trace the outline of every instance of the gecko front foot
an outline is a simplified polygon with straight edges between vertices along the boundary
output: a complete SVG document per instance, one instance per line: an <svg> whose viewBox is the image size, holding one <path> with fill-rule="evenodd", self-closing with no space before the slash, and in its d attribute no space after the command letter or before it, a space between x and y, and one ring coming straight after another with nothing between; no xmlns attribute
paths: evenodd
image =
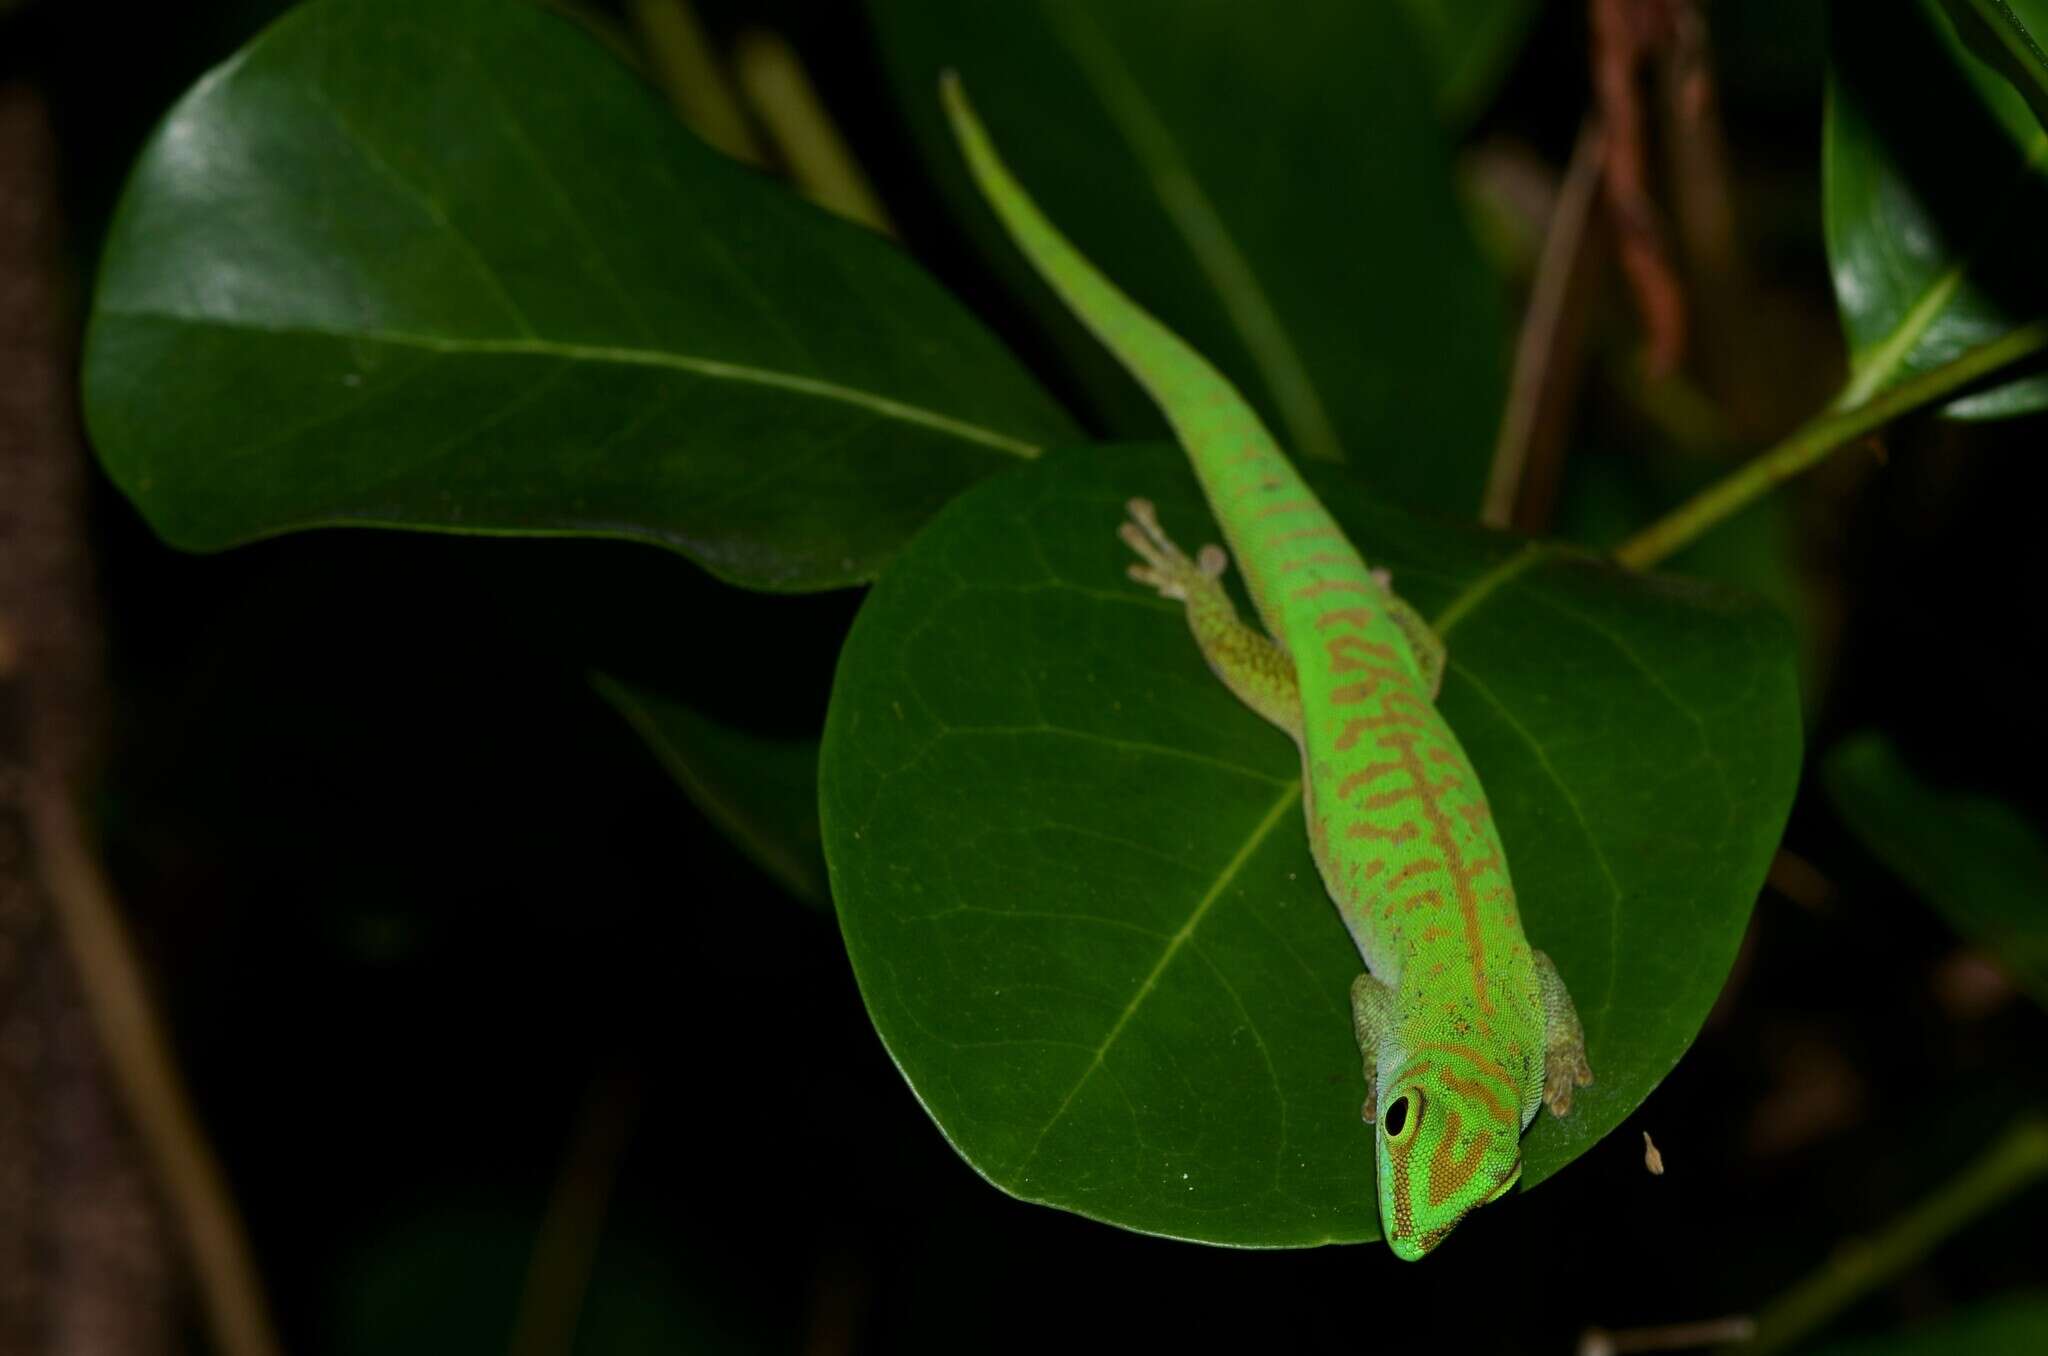
<svg viewBox="0 0 2048 1356"><path fill-rule="evenodd" d="M1126 571L1133 580L1153 588L1164 598L1187 602L1204 582L1219 579L1228 567L1228 556L1220 546L1210 544L1203 546L1193 561L1165 534L1150 501L1136 497L1126 504L1130 519L1119 527L1119 536L1142 560Z"/></svg>
<svg viewBox="0 0 2048 1356"><path fill-rule="evenodd" d="M1545 1105L1554 1116L1562 1117L1569 1114L1572 1104L1574 1087L1590 1086L1594 1080L1582 1046L1554 1047L1546 1052L1544 1098Z"/></svg>

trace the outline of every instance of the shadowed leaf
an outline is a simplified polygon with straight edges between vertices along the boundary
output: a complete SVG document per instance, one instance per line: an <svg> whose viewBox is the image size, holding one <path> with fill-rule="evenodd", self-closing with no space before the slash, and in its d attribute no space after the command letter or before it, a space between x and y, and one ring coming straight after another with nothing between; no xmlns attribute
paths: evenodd
<svg viewBox="0 0 2048 1356"><path fill-rule="evenodd" d="M1868 851L1916 890L1963 935L1976 943L2038 1002L2048 1007L2048 846L2036 826L2009 804L1990 796L1942 790L1919 778L1885 736L1868 731L1837 745L1823 764L1823 782L1836 809Z"/></svg>
<svg viewBox="0 0 2048 1356"><path fill-rule="evenodd" d="M2044 125L2048 125L2048 49L2044 49L2044 38L2048 38L2048 0L1943 0L1957 28L1971 51L2010 81L2033 108Z"/></svg>
<svg viewBox="0 0 2048 1356"><path fill-rule="evenodd" d="M655 691L602 675L592 675L593 685L647 742L691 800L759 866L799 900L820 908L829 903L817 819L818 742L764 737L725 725Z"/></svg>

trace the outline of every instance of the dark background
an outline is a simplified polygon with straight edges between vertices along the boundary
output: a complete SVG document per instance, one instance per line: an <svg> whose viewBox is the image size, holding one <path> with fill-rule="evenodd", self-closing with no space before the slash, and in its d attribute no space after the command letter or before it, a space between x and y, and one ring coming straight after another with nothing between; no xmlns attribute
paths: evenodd
<svg viewBox="0 0 2048 1356"><path fill-rule="evenodd" d="M305 1353L503 1350L547 1202L579 1161L616 1173L576 1350L951 1351L1099 1344L1562 1351L1587 1327L1677 1322L1751 1310L1961 1169L2016 1109L2048 1097L2042 1012L1973 971L1951 931L1861 851L1809 786L1785 842L1812 870L1762 894L1742 959L1696 1047L1630 1122L1553 1183L1492 1211L1418 1268L1371 1247L1252 1254L1153 1240L1010 1200L979 1180L923 1115L866 1022L830 916L786 898L699 815L583 676L591 665L651 678L753 729L806 734L821 724L834 651L859 597L771 598L725 590L679 559L650 574L640 547L315 533L197 558L161 547L115 491L98 481L91 507L118 728L100 801L112 869L157 980L196 1099L240 1201L289 1346ZM2030 652L2038 643L2038 418L1964 430L1916 422L1795 492L1785 545L1813 659L1810 750L1875 723L1942 779L2008 795L2039 818L2048 735ZM187 85L282 7L250 0L127 6L44 0L0 17L0 79L33 81L53 109L80 310L108 209L149 125ZM1772 305L1808 342L1779 372L1786 402L1816 407L1841 372L1819 235L1818 148L1824 20L1817 0L1710 4L1745 242ZM856 4L704 0L699 10L722 37L764 23L791 37L921 258L956 284L974 278L910 158ZM1990 1215L1846 1320L1883 1330L2048 1277L2035 1200ZM1513 147L1561 166L1587 99L1584 17L1554 4L1469 144ZM1595 382L1559 517L1568 530L1618 498L1650 516L1697 467L1615 468L1641 429ZM627 551L634 596L591 613ZM1639 1130L1653 1133L1669 1172L1645 1172Z"/></svg>

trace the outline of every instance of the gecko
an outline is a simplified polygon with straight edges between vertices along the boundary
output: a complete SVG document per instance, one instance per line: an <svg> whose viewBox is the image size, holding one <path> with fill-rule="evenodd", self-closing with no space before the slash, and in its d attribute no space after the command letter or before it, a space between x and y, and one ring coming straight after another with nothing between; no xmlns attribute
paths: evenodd
<svg viewBox="0 0 2048 1356"><path fill-rule="evenodd" d="M941 77L941 100L977 187L1019 249L1069 308L1150 394L1186 453L1227 546L1204 545L1190 558L1169 538L1149 501L1132 498L1118 533L1134 554L1130 578L1180 605L1207 666L1244 705L1291 737L1300 751L1306 832L1318 873L1365 965L1348 997L1366 1085L1361 1117L1372 1128L1381 1231L1395 1255L1410 1262L1431 1253L1470 1211L1504 1196L1522 1176L1521 1135L1541 1107L1567 1116L1575 1088L1592 1084L1581 1023L1557 967L1525 937L1501 839L1477 773L1436 703L1448 662L1444 641L1362 556L1285 456L1254 410L1212 364L1109 281L1052 225L1006 167L952 71ZM1233 556L1262 628L1244 623L1222 581Z"/></svg>

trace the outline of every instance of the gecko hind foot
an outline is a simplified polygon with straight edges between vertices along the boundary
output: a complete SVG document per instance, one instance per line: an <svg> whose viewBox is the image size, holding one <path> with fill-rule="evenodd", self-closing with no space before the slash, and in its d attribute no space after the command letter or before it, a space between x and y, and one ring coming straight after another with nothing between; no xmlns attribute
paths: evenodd
<svg viewBox="0 0 2048 1356"><path fill-rule="evenodd" d="M1560 1046L1547 1051L1543 1097L1545 1105L1555 1117L1564 1117L1570 1113L1574 1087L1589 1087L1595 1079L1581 1046Z"/></svg>
<svg viewBox="0 0 2048 1356"><path fill-rule="evenodd" d="M1162 597L1185 602L1202 582L1219 579L1228 567L1228 556L1220 546L1211 543L1203 546L1192 561L1165 533L1150 501L1136 497L1126 504L1130 519L1119 526L1119 536L1143 562L1130 565L1127 572L1131 579L1156 590Z"/></svg>

